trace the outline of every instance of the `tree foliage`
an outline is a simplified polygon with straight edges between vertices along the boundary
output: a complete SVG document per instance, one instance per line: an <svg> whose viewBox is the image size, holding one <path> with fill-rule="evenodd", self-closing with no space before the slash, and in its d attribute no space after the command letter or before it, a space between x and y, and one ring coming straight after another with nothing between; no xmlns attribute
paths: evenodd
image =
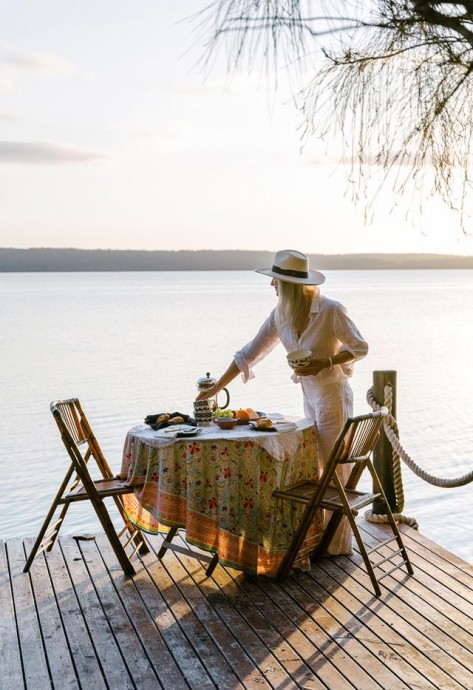
<svg viewBox="0 0 473 690"><path fill-rule="evenodd" d="M252 67L261 58L266 69L276 73L281 65L295 69L310 62L311 77L298 94L304 121L304 136L323 136L335 131L349 144L351 160L361 177L370 165L382 170L394 183L394 191L401 193L412 178L419 187L427 180L430 192L439 194L450 207L459 210L464 229L466 203L471 191L470 174L473 121L473 0L457 2L446 0L336 0L331 2L303 0L216 0L200 13L201 26L208 38L207 65L222 47L226 50L229 68Z"/></svg>

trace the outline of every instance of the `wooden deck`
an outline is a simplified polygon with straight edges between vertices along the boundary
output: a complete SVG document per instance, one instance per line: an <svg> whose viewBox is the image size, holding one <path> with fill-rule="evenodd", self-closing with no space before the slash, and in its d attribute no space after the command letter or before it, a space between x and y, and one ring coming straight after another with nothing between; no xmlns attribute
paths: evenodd
<svg viewBox="0 0 473 690"><path fill-rule="evenodd" d="M161 564L155 556L161 537L151 537L152 552L141 561L136 558L137 575L132 579L125 578L103 536L83 542L65 536L47 557L39 556L28 575L21 572L32 540L15 539L0 543L0 688L5 690L65 688L166 689L246 688L364 690L439 689L473 689L473 567L406 527L402 528L416 574L410 578L399 569L382 581L383 598L376 598L358 555L323 560L308 573L298 573L281 584L263 578L257 582L246 581L240 572L218 566L210 579L196 560L169 551ZM384 537L383 528L361 521L367 538L373 544Z"/></svg>

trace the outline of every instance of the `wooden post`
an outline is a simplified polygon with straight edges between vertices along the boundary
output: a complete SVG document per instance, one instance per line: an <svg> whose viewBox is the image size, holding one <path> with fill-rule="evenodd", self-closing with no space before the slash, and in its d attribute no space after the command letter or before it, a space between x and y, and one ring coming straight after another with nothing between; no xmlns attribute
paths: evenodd
<svg viewBox="0 0 473 690"><path fill-rule="evenodd" d="M396 511L396 499L393 470L393 454L392 447L382 427L379 440L374 449L373 456L373 463L386 496L389 505L392 511ZM384 405L384 389L386 385L390 385L392 389L392 402L391 413L396 418L396 371L373 371L373 394L376 401L379 405ZM374 500L372 508L374 514L384 514L385 510L380 502Z"/></svg>

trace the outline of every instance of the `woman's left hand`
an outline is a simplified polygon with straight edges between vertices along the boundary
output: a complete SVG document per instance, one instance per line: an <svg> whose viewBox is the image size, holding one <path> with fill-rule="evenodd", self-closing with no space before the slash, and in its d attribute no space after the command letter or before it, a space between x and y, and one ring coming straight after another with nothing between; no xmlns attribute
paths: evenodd
<svg viewBox="0 0 473 690"><path fill-rule="evenodd" d="M315 376L321 371L327 367L326 361L313 359L306 366L294 368L295 374L299 376Z"/></svg>

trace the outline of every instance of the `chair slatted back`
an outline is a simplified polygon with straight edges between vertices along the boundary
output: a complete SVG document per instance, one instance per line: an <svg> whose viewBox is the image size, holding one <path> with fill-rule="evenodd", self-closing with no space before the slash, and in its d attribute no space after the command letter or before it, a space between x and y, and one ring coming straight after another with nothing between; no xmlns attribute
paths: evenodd
<svg viewBox="0 0 473 690"><path fill-rule="evenodd" d="M355 464L350 477L350 486L353 486L353 481L357 479L364 468L366 462L369 457L376 442L384 418L388 413L387 408L384 407L379 411L347 419L332 449L323 473L318 483L318 488L311 501L311 505L318 505L334 475L338 464Z"/></svg>
<svg viewBox="0 0 473 690"><path fill-rule="evenodd" d="M385 408L380 411L358 417L348 419L341 434L344 438L342 450L337 460L341 464L363 462L369 457L376 442L383 420L387 412L384 412Z"/></svg>
<svg viewBox="0 0 473 690"><path fill-rule="evenodd" d="M81 481L87 483L91 482L87 464L90 458L93 457L103 478L108 478L113 476L111 469L106 460L95 436L77 398L67 400L52 402L50 408L60 432L62 439L76 472L80 477Z"/></svg>
<svg viewBox="0 0 473 690"><path fill-rule="evenodd" d="M58 414L59 412L60 419L67 429L74 443L79 446L87 441L81 422L81 415L83 414L78 399L72 399L68 400L51 403L51 410L57 422L56 409Z"/></svg>

